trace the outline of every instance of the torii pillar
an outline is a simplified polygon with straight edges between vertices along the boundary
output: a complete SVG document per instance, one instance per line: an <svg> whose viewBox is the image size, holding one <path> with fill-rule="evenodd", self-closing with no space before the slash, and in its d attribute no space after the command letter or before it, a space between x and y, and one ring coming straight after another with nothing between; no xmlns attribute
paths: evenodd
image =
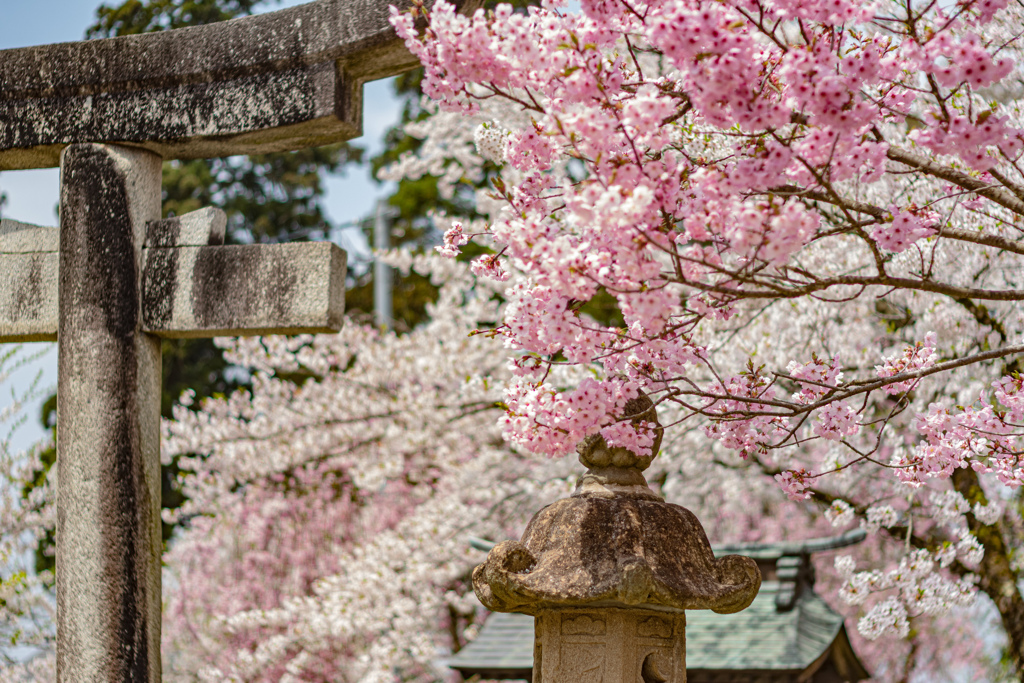
<svg viewBox="0 0 1024 683"><path fill-rule="evenodd" d="M57 676L60 683L158 682L160 678L161 561L159 432L161 367L159 338L336 331L342 322L345 254L329 243L223 246L224 215L212 209L161 222L161 165L164 160L278 152L351 139L361 133L361 90L364 81L393 75L418 65L388 24L388 0L317 0L291 9L192 28L114 38L0 51L0 170L61 166L60 231L4 221L0 226L0 342L56 340L58 344Z"/></svg>

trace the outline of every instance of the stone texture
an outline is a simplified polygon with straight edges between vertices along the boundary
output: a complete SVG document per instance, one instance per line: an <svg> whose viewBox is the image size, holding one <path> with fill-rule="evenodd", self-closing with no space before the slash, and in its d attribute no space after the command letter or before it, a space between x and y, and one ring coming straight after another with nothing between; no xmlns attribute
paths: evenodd
<svg viewBox="0 0 1024 683"><path fill-rule="evenodd" d="M5 220L0 221L0 343L40 341L55 341L57 330L58 262L59 230Z"/></svg>
<svg viewBox="0 0 1024 683"><path fill-rule="evenodd" d="M54 251L31 254L0 254L0 343L14 343L40 341L57 341L58 252Z"/></svg>
<svg viewBox="0 0 1024 683"><path fill-rule="evenodd" d="M209 212L160 221L161 160L276 152L342 141L361 134L362 82L396 74L417 64L388 24L387 0L317 0L298 7L217 24L116 38L0 51L0 170L57 166L62 168L60 250L55 251L53 234L0 224L0 341L58 339L57 677L59 682L160 681L160 507L159 450L160 376L159 335L178 336L336 331L341 323L345 269L344 252L329 244L246 247L213 246L223 243L223 216ZM478 0L464 0L464 12Z"/></svg>
<svg viewBox="0 0 1024 683"><path fill-rule="evenodd" d="M346 271L346 253L330 242L271 245L242 245L145 249L146 261L143 283L143 324L145 330L161 337L184 338L270 334L294 334L338 331L342 325Z"/></svg>
<svg viewBox="0 0 1024 683"><path fill-rule="evenodd" d="M0 223L0 254L8 254L42 252L56 252L59 248L59 229L51 227L46 227L23 223L4 218Z"/></svg>
<svg viewBox="0 0 1024 683"><path fill-rule="evenodd" d="M75 142L118 142L144 147L165 157L182 159L286 151L353 138L361 134L361 91L363 82L392 75L419 65L388 25L388 3L377 0L319 0L292 8L208 25L145 34L0 51L0 170L57 166L61 148ZM466 0L464 10L476 5L476 0Z"/></svg>
<svg viewBox="0 0 1024 683"><path fill-rule="evenodd" d="M580 461L588 467L572 495L540 510L531 520L521 540L498 543L473 573L474 590L485 607L495 612L517 612L536 615L534 682L557 683L638 681L685 682L685 643L683 609L708 609L725 614L740 611L754 601L762 578L755 560L731 554L717 559L697 518L684 508L667 503L649 488L642 472L649 466L654 456L640 456L623 448L609 448L600 434L583 441L578 448ZM644 395L626 404L624 417L658 424L653 402ZM661 441L661 426L657 427L654 455Z"/></svg>
<svg viewBox="0 0 1024 683"><path fill-rule="evenodd" d="M556 681L579 683L653 683L685 681L685 617L683 613L667 614L652 614L638 610L608 608L600 610L545 610L537 613L535 625L535 650L538 654L533 671L533 682Z"/></svg>
<svg viewBox="0 0 1024 683"><path fill-rule="evenodd" d="M638 456L623 448L610 449L599 434L580 443L579 458L589 469L578 481L575 494L542 509L534 516L520 541L505 541L492 548L485 563L474 570L474 587L482 603L493 611L512 611L534 614L551 607L601 604L642 605L673 610L710 609L720 613L736 612L748 606L756 594L761 578L755 561L735 554L716 559L701 524L692 513L678 505L669 504L651 490L641 472L649 466L654 456ZM657 423L653 405L646 397L629 402L625 414ZM661 432L658 428L655 449L660 446Z"/></svg>
<svg viewBox="0 0 1024 683"><path fill-rule="evenodd" d="M708 610L686 612L686 663L688 683L756 682L769 683L832 683L861 680L870 676L851 647L842 616L831 609L814 590L814 554L832 551L862 542L866 535L861 528L837 536L776 543L738 543L712 546L716 554L740 553L756 561L764 579L757 595L749 607L736 614L716 614ZM531 680L534 664L534 616L512 613L490 614L477 637L446 663L467 680L478 674L482 679ZM470 545L488 551L494 544L477 538Z"/></svg>
<svg viewBox="0 0 1024 683"><path fill-rule="evenodd" d="M95 144L70 145L62 155L58 364L56 583L57 595L57 679L60 683L143 682L160 680L161 559L159 430L161 365L159 339L141 331L140 301L142 248L147 222L160 217L161 158L153 153Z"/></svg>
<svg viewBox="0 0 1024 683"><path fill-rule="evenodd" d="M0 342L58 339L58 510L57 531L58 681L160 681L160 464L159 460L160 336L175 337L338 331L343 320L346 253L331 243L223 246L226 216L213 208L160 221L161 158L149 151L97 144L74 144L62 154L61 228L46 228L7 221L0 222Z"/></svg>
<svg viewBox="0 0 1024 683"><path fill-rule="evenodd" d="M542 509L529 524L521 542L505 541L492 550L481 574L482 585L478 592L484 605L493 611L515 611L534 614L550 606L612 603L684 609L711 609L722 614L744 609L753 599L761 578L754 561L734 555L716 559L697 519L684 508L661 501L619 494L609 498L584 492Z"/></svg>
<svg viewBox="0 0 1024 683"><path fill-rule="evenodd" d="M150 222L147 225L146 247L211 246L224 244L226 233L226 213L218 208L208 207L179 216Z"/></svg>
<svg viewBox="0 0 1024 683"><path fill-rule="evenodd" d="M271 245L191 246L223 243L225 219L221 210L207 209L174 218L147 222L147 244L177 245L143 248L142 330L161 337L180 338L337 332L343 324L346 253L330 242ZM58 325L58 229L5 222L0 230L0 342L56 341Z"/></svg>

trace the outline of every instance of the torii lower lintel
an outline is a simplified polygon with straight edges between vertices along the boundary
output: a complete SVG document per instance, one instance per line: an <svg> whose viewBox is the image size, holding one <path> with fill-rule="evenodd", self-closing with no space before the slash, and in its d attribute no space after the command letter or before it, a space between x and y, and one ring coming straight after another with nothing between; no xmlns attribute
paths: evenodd
<svg viewBox="0 0 1024 683"><path fill-rule="evenodd" d="M142 257L142 331L163 338L188 338L332 332L339 330L344 309L345 252L330 242L224 246L223 215L217 216L211 208L180 217L149 222ZM0 224L0 343L58 340L58 228L38 227L4 219ZM219 217L219 231L213 222Z"/></svg>

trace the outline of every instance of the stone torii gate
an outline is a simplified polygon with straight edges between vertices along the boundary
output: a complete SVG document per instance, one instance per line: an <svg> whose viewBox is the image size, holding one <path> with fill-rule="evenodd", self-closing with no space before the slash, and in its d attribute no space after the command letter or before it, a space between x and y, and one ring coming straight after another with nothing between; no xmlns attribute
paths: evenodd
<svg viewBox="0 0 1024 683"><path fill-rule="evenodd" d="M0 342L58 340L57 671L60 682L160 681L161 562L159 429L161 365L159 338L338 331L343 310L346 254L330 243L223 246L225 216L212 208L161 221L161 162L167 160L285 151L350 139L361 134L362 83L413 68L417 63L388 25L388 0L320 0L289 9L210 25L140 35L0 51L0 170L61 167L60 228L42 228L6 221L0 224Z"/></svg>

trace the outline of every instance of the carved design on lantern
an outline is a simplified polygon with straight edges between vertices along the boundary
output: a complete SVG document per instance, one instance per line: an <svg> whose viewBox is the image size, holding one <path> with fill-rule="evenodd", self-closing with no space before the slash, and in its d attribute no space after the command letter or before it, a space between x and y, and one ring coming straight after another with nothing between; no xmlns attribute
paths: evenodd
<svg viewBox="0 0 1024 683"><path fill-rule="evenodd" d="M598 618L584 614L579 616L563 615L561 622L561 633L564 635L605 635L606 631L606 627L604 619Z"/></svg>
<svg viewBox="0 0 1024 683"><path fill-rule="evenodd" d="M672 638L672 625L668 620L658 617L649 617L638 622L637 627L637 634L642 637Z"/></svg>

